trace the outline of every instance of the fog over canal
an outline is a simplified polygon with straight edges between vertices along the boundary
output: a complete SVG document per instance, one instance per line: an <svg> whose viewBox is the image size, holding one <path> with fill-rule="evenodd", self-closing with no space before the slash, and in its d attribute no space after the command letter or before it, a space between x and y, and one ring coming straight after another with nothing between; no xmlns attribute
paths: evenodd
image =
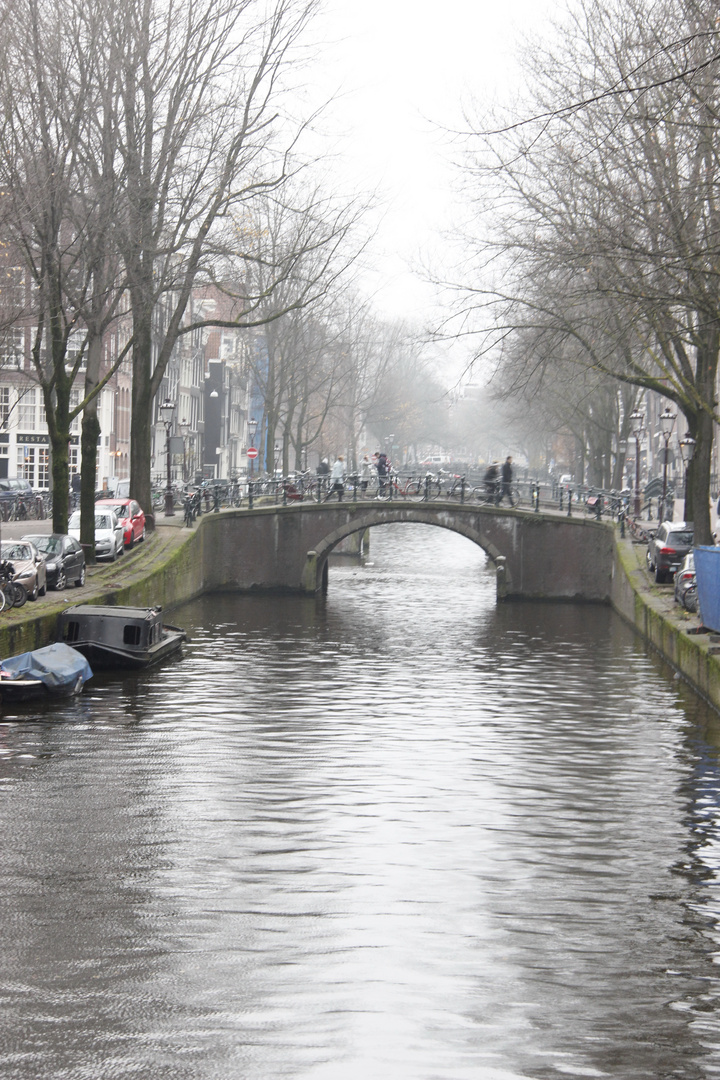
<svg viewBox="0 0 720 1080"><path fill-rule="evenodd" d="M182 658L145 677L95 677L79 700L45 719L5 715L0 722L0 1076L5 1080L277 1080L508 1080L530 1077L704 1078L720 1076L718 815L720 722L608 609L594 606L495 604L494 569L470 541L432 526L394 525L373 529L371 555L364 565L332 565L326 598L207 596L172 614L193 636Z"/></svg>

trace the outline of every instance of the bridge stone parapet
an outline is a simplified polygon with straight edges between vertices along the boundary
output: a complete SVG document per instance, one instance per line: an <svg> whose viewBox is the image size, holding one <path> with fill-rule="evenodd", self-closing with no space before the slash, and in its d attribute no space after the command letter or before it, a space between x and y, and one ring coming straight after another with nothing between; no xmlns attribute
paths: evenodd
<svg viewBox="0 0 720 1080"><path fill-rule="evenodd" d="M464 535L484 550L499 568L498 597L503 599L574 600L609 601L613 571L613 533L610 524L553 514L489 507L438 503L363 503L343 502L226 511L203 520L201 547L204 580L207 588L250 590L256 589L316 592L327 583L329 554L348 536L385 523L429 524Z"/></svg>

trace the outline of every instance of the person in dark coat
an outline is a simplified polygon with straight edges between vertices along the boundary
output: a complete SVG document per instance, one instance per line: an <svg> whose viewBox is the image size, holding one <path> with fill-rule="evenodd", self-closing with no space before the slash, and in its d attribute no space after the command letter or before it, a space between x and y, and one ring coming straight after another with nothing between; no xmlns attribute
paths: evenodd
<svg viewBox="0 0 720 1080"><path fill-rule="evenodd" d="M501 468L501 487L497 502L498 506L506 495L512 507L514 505L511 486L513 477L512 458L509 454Z"/></svg>
<svg viewBox="0 0 720 1080"><path fill-rule="evenodd" d="M495 497L498 493L498 483L499 471L497 462L493 462L488 467L483 477L487 496L491 498Z"/></svg>
<svg viewBox="0 0 720 1080"><path fill-rule="evenodd" d="M383 492L387 481L388 473L389 475L390 464L386 454L384 453L380 453L377 458L377 467L379 488L380 492Z"/></svg>

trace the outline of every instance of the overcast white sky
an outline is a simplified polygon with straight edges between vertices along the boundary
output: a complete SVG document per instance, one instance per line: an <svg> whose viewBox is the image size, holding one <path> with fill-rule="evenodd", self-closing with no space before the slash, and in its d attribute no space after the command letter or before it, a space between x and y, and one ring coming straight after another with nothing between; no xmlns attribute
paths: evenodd
<svg viewBox="0 0 720 1080"><path fill-rule="evenodd" d="M463 101L506 93L512 86L514 53L520 34L542 29L548 10L558 10L561 0L389 0L326 0L325 13L319 23L324 44L318 72L321 89L343 87L329 118L343 135L337 172L344 185L355 186L357 191L381 189L385 213L374 250L372 283L378 309L390 317L422 318L433 298L427 287L414 279L407 268L419 252L437 247L439 232L451 212L451 175L442 138L432 122L452 128L460 122Z"/></svg>

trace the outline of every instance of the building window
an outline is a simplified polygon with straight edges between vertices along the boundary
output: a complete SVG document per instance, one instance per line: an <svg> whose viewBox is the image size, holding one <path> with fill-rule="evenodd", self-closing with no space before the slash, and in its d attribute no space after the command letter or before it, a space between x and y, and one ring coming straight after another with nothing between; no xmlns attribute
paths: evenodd
<svg viewBox="0 0 720 1080"><path fill-rule="evenodd" d="M31 388L24 391L19 391L18 410L18 426L21 432L31 432L36 430L36 388Z"/></svg>
<svg viewBox="0 0 720 1080"><path fill-rule="evenodd" d="M21 313L25 306L26 295L25 290L25 275L22 267L8 267L0 272L0 308L4 319L15 317Z"/></svg>
<svg viewBox="0 0 720 1080"><path fill-rule="evenodd" d="M87 335L85 331L81 330L74 330L68 335L65 359L65 364L66 370L72 369L81 353L86 342ZM87 364L87 350L84 350L80 366L79 371L85 371Z"/></svg>
<svg viewBox="0 0 720 1080"><path fill-rule="evenodd" d="M3 387L0 387L0 429L6 430L9 422L10 408L10 389L7 385Z"/></svg>
<svg viewBox="0 0 720 1080"><path fill-rule="evenodd" d="M0 332L0 366L8 368L20 368L24 366L25 330L12 327Z"/></svg>
<svg viewBox="0 0 720 1080"><path fill-rule="evenodd" d="M69 402L69 408L71 412L78 406L80 399L80 393L78 389L73 389L70 391ZM78 414L72 421L69 429L72 434L76 434L79 432L80 424L80 414Z"/></svg>
<svg viewBox="0 0 720 1080"><path fill-rule="evenodd" d="M37 477L34 486L40 489L49 489L49 447L38 447L38 464Z"/></svg>
<svg viewBox="0 0 720 1080"><path fill-rule="evenodd" d="M17 477L21 479L28 480L32 486L34 484L36 447L21 445L17 449Z"/></svg>

